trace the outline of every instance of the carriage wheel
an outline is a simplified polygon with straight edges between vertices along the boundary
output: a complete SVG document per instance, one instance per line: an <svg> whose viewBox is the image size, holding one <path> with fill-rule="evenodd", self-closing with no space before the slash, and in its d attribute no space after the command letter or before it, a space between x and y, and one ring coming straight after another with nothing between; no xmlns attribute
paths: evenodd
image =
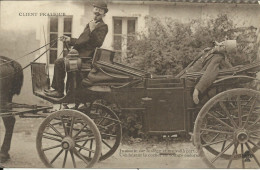
<svg viewBox="0 0 260 170"><path fill-rule="evenodd" d="M215 96L206 103L198 114L195 124L194 133L194 142L199 154L207 165L211 168L260 168L260 150L259 152L260 144L260 92L248 89L243 89L234 89L223 92Z"/></svg>
<svg viewBox="0 0 260 170"><path fill-rule="evenodd" d="M108 158L115 153L121 142L122 136L122 128L121 123L117 115L111 109L104 105L98 103L94 103L89 109L84 111L95 123L97 126L101 134L102 138L102 151L100 159L100 161L104 160Z"/></svg>
<svg viewBox="0 0 260 170"><path fill-rule="evenodd" d="M101 153L101 136L97 127L91 119L83 113L78 111L74 110L65 109L65 110L58 111L48 116L41 124L38 131L36 142L37 151L40 158L45 165L50 168L87 168L91 167L99 160ZM85 144L87 140L88 144Z"/></svg>

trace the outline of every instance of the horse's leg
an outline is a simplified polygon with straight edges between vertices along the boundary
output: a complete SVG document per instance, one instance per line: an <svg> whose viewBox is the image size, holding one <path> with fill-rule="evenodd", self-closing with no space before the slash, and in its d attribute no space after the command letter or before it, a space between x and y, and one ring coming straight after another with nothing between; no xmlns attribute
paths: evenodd
<svg viewBox="0 0 260 170"><path fill-rule="evenodd" d="M5 134L3 143L1 147L0 154L1 152L0 158L0 162L4 162L8 160L9 158L10 160L10 157L8 153L10 149L12 137L15 123L15 117L11 116L9 117L2 117L4 123L5 129ZM8 98L8 103L11 103L12 101L13 96L11 95L9 95Z"/></svg>
<svg viewBox="0 0 260 170"><path fill-rule="evenodd" d="M3 143L1 149L1 153L4 154L8 155L8 151L10 150L11 141L13 133L13 131L15 123L15 117L4 117L2 118L4 123L5 129L5 135Z"/></svg>

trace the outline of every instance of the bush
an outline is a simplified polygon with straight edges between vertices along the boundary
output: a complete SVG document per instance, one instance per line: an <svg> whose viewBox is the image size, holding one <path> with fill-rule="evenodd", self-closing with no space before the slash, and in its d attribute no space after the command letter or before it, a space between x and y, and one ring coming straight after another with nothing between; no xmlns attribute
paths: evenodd
<svg viewBox="0 0 260 170"><path fill-rule="evenodd" d="M213 46L213 42L216 41L220 42L226 39L236 39L238 44L238 51L236 56L229 56L230 61L234 65L249 63L255 60L257 55L256 28L252 27L247 27L239 28L225 15L221 15L214 19L209 20L205 23L199 20L193 20L188 23L182 23L171 18L166 18L163 20L159 20L158 18L146 17L146 23L148 30L145 32L141 32L137 33L136 38L128 43L128 49L129 49L125 63L138 68L143 69L149 72L160 75L175 75L178 73L194 59L200 51L207 47Z"/></svg>

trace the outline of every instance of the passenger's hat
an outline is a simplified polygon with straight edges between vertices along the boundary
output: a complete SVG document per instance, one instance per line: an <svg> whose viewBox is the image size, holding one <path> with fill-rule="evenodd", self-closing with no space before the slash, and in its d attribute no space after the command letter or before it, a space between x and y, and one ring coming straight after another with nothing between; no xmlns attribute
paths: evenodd
<svg viewBox="0 0 260 170"><path fill-rule="evenodd" d="M215 50L219 52L233 53L237 51L237 44L236 40L226 40L222 42L219 43L217 42L216 41Z"/></svg>
<svg viewBox="0 0 260 170"><path fill-rule="evenodd" d="M94 5L92 6L100 8L105 10L105 13L109 12L108 11L107 4L106 3L101 1L98 1L92 4Z"/></svg>

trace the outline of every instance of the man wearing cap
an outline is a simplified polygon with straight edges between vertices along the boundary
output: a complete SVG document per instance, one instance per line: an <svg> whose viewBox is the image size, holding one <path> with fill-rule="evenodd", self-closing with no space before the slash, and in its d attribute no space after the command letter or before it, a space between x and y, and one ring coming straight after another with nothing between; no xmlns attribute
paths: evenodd
<svg viewBox="0 0 260 170"><path fill-rule="evenodd" d="M78 52L79 56L82 57L88 57L92 58L95 50L97 47L101 47L107 34L108 30L108 26L104 23L102 18L103 18L108 11L107 4L103 2L99 1L97 1L93 6L94 19L87 24L84 30L81 34L78 39L72 38L65 36L60 40L64 41L69 43L67 44L74 46L72 51L75 53L75 51ZM64 96L64 80L66 75L65 68L64 58L60 58L55 61L54 66L54 74L52 83L51 87L55 90L46 90L45 94L48 96L54 97L56 98L60 98Z"/></svg>
<svg viewBox="0 0 260 170"><path fill-rule="evenodd" d="M236 52L236 41L234 40L230 40L219 43L215 42L216 46L212 48L208 48L204 50L201 54L199 54L197 58L186 67L183 71L179 73L176 77L180 77L185 78L188 73L199 72L203 72L203 74L195 86L193 93L193 100L195 104L199 104L200 100L199 99L199 95L203 94L212 84L216 79L219 73L219 69L227 68L231 67L231 65L226 59L226 55L232 53ZM233 43L231 44L227 44L226 42ZM228 47L232 47L230 49L226 48Z"/></svg>

